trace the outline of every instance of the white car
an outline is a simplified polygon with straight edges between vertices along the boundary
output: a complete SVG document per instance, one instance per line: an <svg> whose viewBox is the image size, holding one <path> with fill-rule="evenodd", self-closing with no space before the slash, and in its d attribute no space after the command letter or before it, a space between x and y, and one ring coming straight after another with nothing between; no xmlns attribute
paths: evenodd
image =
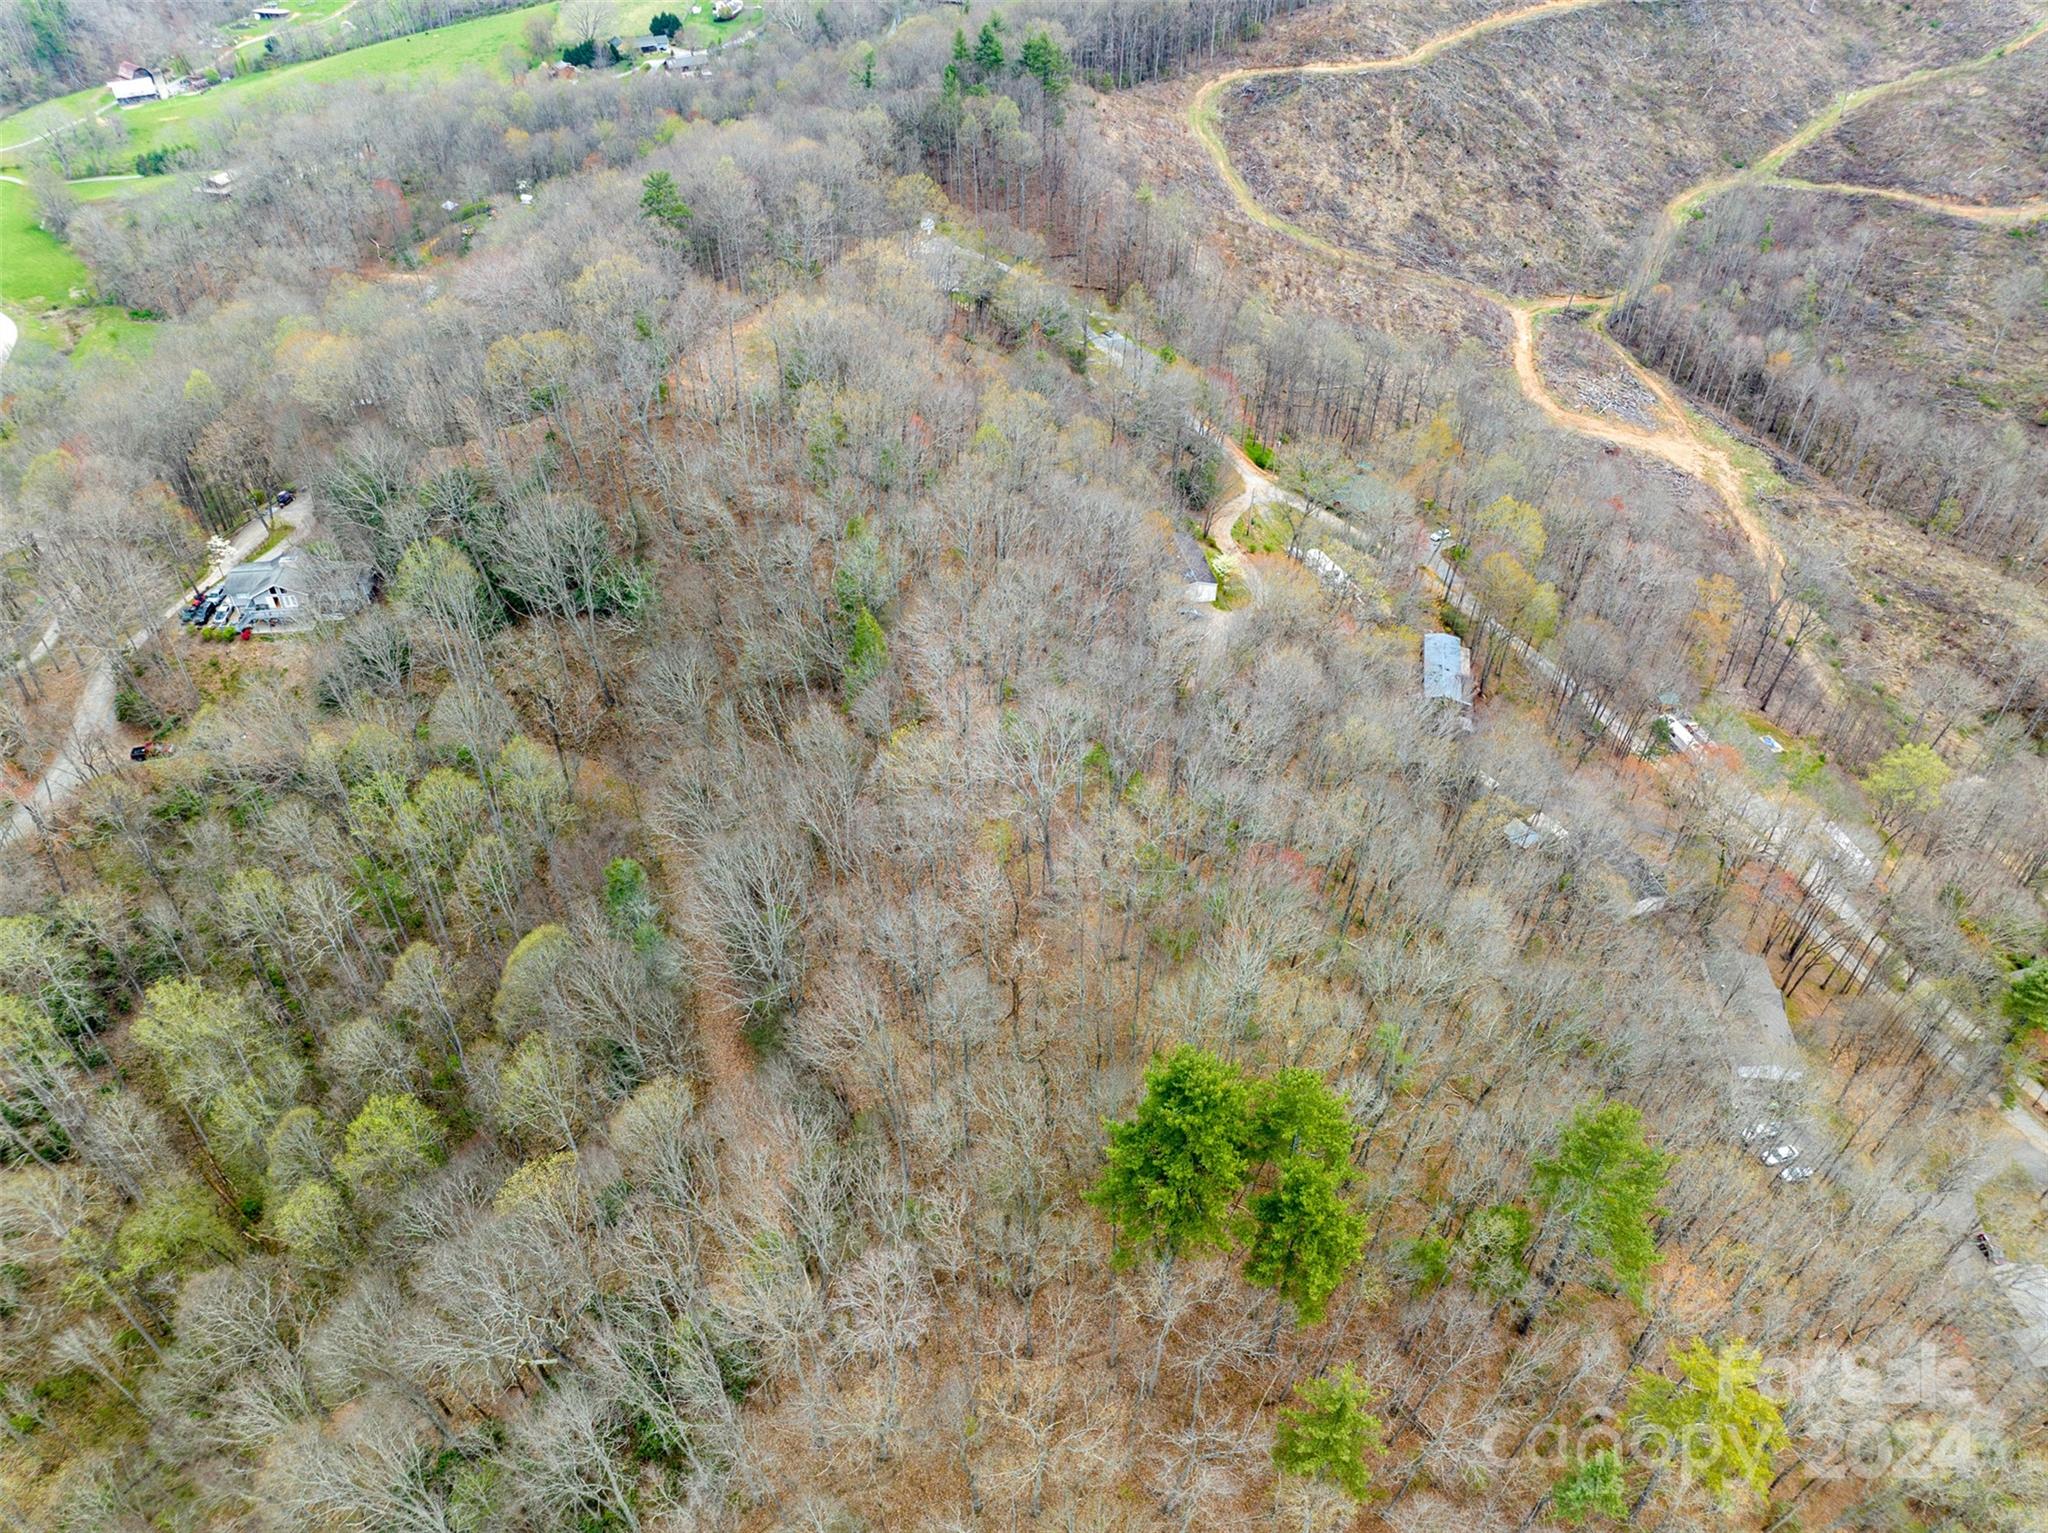
<svg viewBox="0 0 2048 1533"><path fill-rule="evenodd" d="M1784 1166L1797 1159L1800 1153L1799 1147L1788 1142L1779 1144L1763 1153L1760 1158L1766 1167L1773 1168Z"/></svg>
<svg viewBox="0 0 2048 1533"><path fill-rule="evenodd" d="M1773 1121L1761 1121L1744 1130L1741 1135L1741 1142L1748 1145L1758 1140L1775 1138L1781 1131L1781 1125Z"/></svg>
<svg viewBox="0 0 2048 1533"><path fill-rule="evenodd" d="M1815 1167L1803 1164L1786 1167L1778 1173L1778 1178L1781 1182L1791 1184L1801 1183L1811 1179L1815 1173Z"/></svg>

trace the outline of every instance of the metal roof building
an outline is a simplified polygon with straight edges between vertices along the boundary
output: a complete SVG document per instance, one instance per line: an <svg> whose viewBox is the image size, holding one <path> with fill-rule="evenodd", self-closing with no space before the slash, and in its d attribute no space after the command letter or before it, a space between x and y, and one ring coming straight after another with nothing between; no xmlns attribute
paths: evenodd
<svg viewBox="0 0 2048 1533"><path fill-rule="evenodd" d="M1471 709L1473 698L1473 681L1469 656L1461 640L1452 633L1428 633L1422 639L1423 694L1426 700L1452 703L1464 710Z"/></svg>

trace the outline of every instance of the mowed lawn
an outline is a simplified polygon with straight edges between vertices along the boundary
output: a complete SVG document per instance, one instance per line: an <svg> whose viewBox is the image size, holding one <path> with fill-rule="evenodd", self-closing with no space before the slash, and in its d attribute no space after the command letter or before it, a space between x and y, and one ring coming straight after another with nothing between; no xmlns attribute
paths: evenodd
<svg viewBox="0 0 2048 1533"><path fill-rule="evenodd" d="M25 141L55 125L102 107L129 130L127 155L194 141L200 125L234 110L244 110L297 86L353 79L427 75L453 76L474 68L504 74L506 49L525 59L523 36L527 18L538 13L554 18L558 6L548 3L472 20L287 67L240 76L209 91L126 109L113 108L104 87L73 94L0 119L0 167L17 169L32 146Z"/></svg>
<svg viewBox="0 0 2048 1533"><path fill-rule="evenodd" d="M33 197L25 187L0 181L0 305L27 336L59 348L75 340L74 357L105 350L147 349L153 328L119 307L89 304L93 288L91 272L66 244L39 227ZM159 195L190 191L192 177L175 176L145 180L73 183L71 191L82 202L127 195ZM60 318L51 311L69 311Z"/></svg>
<svg viewBox="0 0 2048 1533"><path fill-rule="evenodd" d="M91 291L92 279L88 269L63 242L40 227L36 220L34 199L26 187L0 181L0 306L16 317L28 317L44 309L71 304L73 289L83 293Z"/></svg>
<svg viewBox="0 0 2048 1533"><path fill-rule="evenodd" d="M660 0L659 4L644 0L620 0L614 9L608 34L628 38L646 34L651 19L658 13L667 12L677 15L684 25L675 38L676 45L691 49L701 49L754 29L761 22L761 9L758 0L752 0L740 16L722 23L711 20L711 0L701 0L701 15L691 15L691 0Z"/></svg>

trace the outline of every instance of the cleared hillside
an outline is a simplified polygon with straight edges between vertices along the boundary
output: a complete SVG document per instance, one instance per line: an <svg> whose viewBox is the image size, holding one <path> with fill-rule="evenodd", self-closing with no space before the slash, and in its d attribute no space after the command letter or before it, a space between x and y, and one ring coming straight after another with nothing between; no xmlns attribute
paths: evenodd
<svg viewBox="0 0 2048 1533"><path fill-rule="evenodd" d="M1715 4L1592 6L1479 37L1412 70L1381 74L1277 76L1236 85L1220 104L1222 127L1234 162L1264 204L1334 242L1521 293L1614 287L1625 275L1631 243L1672 195L1700 179L1738 169L1779 143L1844 91L1983 54L2038 19L2028 7L2005 0L1945 7L1937 26L1904 7L1833 0L1808 8L1752 0Z"/></svg>
<svg viewBox="0 0 2048 1533"><path fill-rule="evenodd" d="M1788 163L1788 173L1808 180L1872 185L1988 206L2004 206L2048 196L2048 45L2038 42L1981 68L1876 102L1850 116Z"/></svg>

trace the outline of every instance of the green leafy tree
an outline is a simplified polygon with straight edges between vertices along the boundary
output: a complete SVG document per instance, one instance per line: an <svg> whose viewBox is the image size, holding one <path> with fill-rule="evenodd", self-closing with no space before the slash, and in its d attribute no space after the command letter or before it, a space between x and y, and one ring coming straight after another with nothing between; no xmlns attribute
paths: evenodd
<svg viewBox="0 0 2048 1533"><path fill-rule="evenodd" d="M844 672L845 685L849 694L857 692L878 675L886 663L887 651L886 637L878 621L869 608L862 605L854 617L849 634Z"/></svg>
<svg viewBox="0 0 2048 1533"><path fill-rule="evenodd" d="M1348 1162L1356 1136L1345 1095L1333 1091L1321 1075L1308 1069L1288 1068L1250 1085L1251 1112L1248 1151L1254 1160L1277 1162L1293 1156L1305 1156L1328 1164Z"/></svg>
<svg viewBox="0 0 2048 1533"><path fill-rule="evenodd" d="M604 902L607 915L615 931L624 936L632 936L644 926L657 922L659 911L645 868L636 859L621 856L606 867Z"/></svg>
<svg viewBox="0 0 2048 1533"><path fill-rule="evenodd" d="M70 1150L70 1138L53 1109L66 1095L65 1082L72 1066L72 1056L45 1015L10 993L0 992L0 1165L20 1155L50 1163L61 1158Z"/></svg>
<svg viewBox="0 0 2048 1533"><path fill-rule="evenodd" d="M876 50L870 45L865 51L860 78L861 87L867 91L872 91L874 86Z"/></svg>
<svg viewBox="0 0 2048 1533"><path fill-rule="evenodd" d="M654 15L649 24L649 34L666 37L672 42L682 28L682 20L676 13L664 11Z"/></svg>
<svg viewBox="0 0 2048 1533"><path fill-rule="evenodd" d="M2012 1025L2011 1034L2015 1041L2023 1041L2032 1035L2048 1031L2048 960L2035 962L2015 975L2001 1004L2003 1012Z"/></svg>
<svg viewBox="0 0 2048 1533"><path fill-rule="evenodd" d="M682 238L694 212L682 198L670 173L666 171L654 171L644 177L639 205L642 216L654 223L665 238L675 242Z"/></svg>
<svg viewBox="0 0 2048 1533"><path fill-rule="evenodd" d="M593 39L588 38L563 49L562 56L563 62L580 69L592 67L596 60L598 43Z"/></svg>
<svg viewBox="0 0 2048 1533"><path fill-rule="evenodd" d="M240 1239L211 1192L196 1180L184 1178L154 1187L122 1224L115 1238L115 1281L140 1284L162 1275L188 1272L237 1255L242 1247Z"/></svg>
<svg viewBox="0 0 2048 1533"><path fill-rule="evenodd" d="M1643 1137L1640 1114L1626 1104L1610 1103L1576 1111L1561 1133L1556 1155L1534 1162L1535 1194L1566 1220L1582 1250L1632 1298L1640 1302L1646 1277L1658 1257L1651 1225L1661 1212L1657 1202L1673 1157L1651 1148Z"/></svg>
<svg viewBox="0 0 2048 1533"><path fill-rule="evenodd" d="M372 1095L345 1131L344 1148L334 1164L337 1174L359 1197L391 1194L441 1163L445 1156L442 1125L434 1112L410 1093L380 1093Z"/></svg>
<svg viewBox="0 0 2048 1533"><path fill-rule="evenodd" d="M1027 37L1019 55L1019 66L1022 72L1039 80L1048 100L1056 102L1063 96L1071 80L1071 65L1065 53L1046 31L1041 29Z"/></svg>
<svg viewBox="0 0 2048 1533"><path fill-rule="evenodd" d="M261 1169L265 1139L296 1093L304 1070L284 1032L261 1019L240 997L208 989L196 980L163 980L149 987L131 1036L138 1048L154 1062L171 1095L202 1125L210 1147L245 1181Z"/></svg>
<svg viewBox="0 0 2048 1533"><path fill-rule="evenodd" d="M1915 742L1901 745L1880 758L1863 780L1863 786L1871 799L1877 824L1890 838L1907 822L1933 812L1952 773L1940 756L1928 746Z"/></svg>
<svg viewBox="0 0 2048 1533"><path fill-rule="evenodd" d="M269 1214L273 1231L297 1261L308 1267L329 1270L345 1267L357 1251L349 1209L337 1188L323 1178L302 1182Z"/></svg>
<svg viewBox="0 0 2048 1533"><path fill-rule="evenodd" d="M556 978L576 947L567 929L557 923L545 923L527 932L507 956L491 1009L492 1018L508 1036L517 1037L540 1022L554 999Z"/></svg>
<svg viewBox="0 0 2048 1533"><path fill-rule="evenodd" d="M1130 1121L1108 1123L1107 1164L1089 1199L1112 1221L1116 1262L1122 1266L1144 1252L1170 1259L1193 1251L1229 1249L1234 1239L1233 1206L1251 1168L1246 1149L1250 1096L1239 1068L1197 1047L1185 1044L1152 1064L1146 1075L1146 1094Z"/></svg>
<svg viewBox="0 0 2048 1533"><path fill-rule="evenodd" d="M1367 1221L1346 1202L1342 1191L1349 1174L1347 1163L1328 1164L1299 1153L1282 1161L1275 1187L1252 1198L1253 1226L1244 1276L1252 1285L1271 1288L1294 1307L1302 1323L1311 1324L1322 1320L1327 1300L1362 1255ZM1276 1334L1280 1318L1276 1309L1274 1324Z"/></svg>
<svg viewBox="0 0 2048 1533"><path fill-rule="evenodd" d="M1369 1412L1374 1393L1348 1363L1326 1377L1308 1380L1296 1387L1300 1405L1280 1410L1273 1449L1274 1462L1282 1472L1335 1484L1355 1500L1363 1501L1371 1487L1371 1460L1383 1451L1382 1422Z"/></svg>
<svg viewBox="0 0 2048 1533"><path fill-rule="evenodd" d="M325 1125L320 1113L314 1107L294 1107L280 1118L267 1139L267 1201L281 1200L307 1181L322 1179L326 1173Z"/></svg>
<svg viewBox="0 0 2048 1533"><path fill-rule="evenodd" d="M973 60L983 78L993 77L1003 69L1006 58L1000 35L1002 28L1000 16L991 18L981 27L973 53Z"/></svg>
<svg viewBox="0 0 2048 1533"><path fill-rule="evenodd" d="M1758 1389L1763 1361L1757 1351L1741 1340L1731 1340L1716 1351L1698 1338L1670 1356L1680 1375L1676 1380L1648 1370L1640 1370L1629 1400L1629 1418L1639 1438L1660 1442L1667 1450L1665 1464L1656 1472L1659 1478L1674 1462L1722 1508L1731 1507L1746 1489L1762 1498L1771 1487L1773 1458L1789 1444L1778 1404Z"/></svg>
<svg viewBox="0 0 2048 1533"><path fill-rule="evenodd" d="M1569 1526L1580 1526L1590 1518L1598 1517L1617 1523L1626 1521L1629 1509L1622 1467L1618 1454L1612 1449L1602 1449L1589 1456L1558 1479L1552 1487L1550 1498L1558 1520Z"/></svg>

